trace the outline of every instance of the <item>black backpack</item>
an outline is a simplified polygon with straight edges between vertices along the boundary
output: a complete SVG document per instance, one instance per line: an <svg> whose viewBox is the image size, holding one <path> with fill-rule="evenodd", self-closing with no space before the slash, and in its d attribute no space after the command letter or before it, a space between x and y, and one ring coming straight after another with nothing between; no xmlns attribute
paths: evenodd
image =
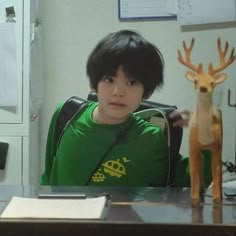
<svg viewBox="0 0 236 236"><path fill-rule="evenodd" d="M175 186L175 180L176 168L179 156L179 152L181 144L182 138L183 129L179 127L174 127L173 124L174 120L169 118L169 114L178 108L176 106L152 102L153 101L143 101L139 107L135 112L138 115L142 117L146 120L159 126L163 129L168 138L169 160L169 175L168 179L167 186ZM56 129L55 138L57 146L58 147L60 143L61 138L67 126L70 122L82 109L86 107L89 102L93 101L97 101L97 97L95 93L89 93L87 100L74 96L69 98L64 104L61 109L59 113L56 125Z"/></svg>

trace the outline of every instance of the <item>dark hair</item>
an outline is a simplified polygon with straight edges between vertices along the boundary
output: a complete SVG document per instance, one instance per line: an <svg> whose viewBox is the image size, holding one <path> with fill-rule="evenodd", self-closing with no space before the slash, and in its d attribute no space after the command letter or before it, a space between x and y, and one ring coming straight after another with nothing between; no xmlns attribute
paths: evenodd
<svg viewBox="0 0 236 236"><path fill-rule="evenodd" d="M120 30L122 31L115 32L108 35L99 42L90 55L87 62L87 74L89 78L91 86L97 91L97 85L104 75L115 75L117 70L119 66L123 67L124 72L136 79L142 83L144 87L144 92L143 96L144 98L151 94L157 88L161 88L164 83L163 74L164 66L164 62L163 57L161 53L158 48L144 39L141 35L136 32L128 30Z"/></svg>

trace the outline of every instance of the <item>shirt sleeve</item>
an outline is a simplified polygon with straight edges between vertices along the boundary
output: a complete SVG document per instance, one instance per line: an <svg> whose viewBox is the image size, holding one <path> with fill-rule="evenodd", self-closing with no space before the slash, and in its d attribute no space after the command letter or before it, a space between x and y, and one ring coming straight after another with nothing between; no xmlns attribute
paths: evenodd
<svg viewBox="0 0 236 236"><path fill-rule="evenodd" d="M50 122L49 129L47 137L46 148L45 161L45 165L43 174L41 176L40 184L43 185L49 185L50 176L52 167L53 165L54 159L56 152L57 146L56 148L55 136L56 122L60 111L63 105L63 103L60 103L56 108L56 109L52 117Z"/></svg>
<svg viewBox="0 0 236 236"><path fill-rule="evenodd" d="M191 185L190 180L189 161L189 157L181 156L181 154L177 165L175 183L176 183L176 187L190 187ZM205 187L207 187L211 184L212 180L211 163L211 154L209 150L204 150L202 151L204 162L204 177Z"/></svg>

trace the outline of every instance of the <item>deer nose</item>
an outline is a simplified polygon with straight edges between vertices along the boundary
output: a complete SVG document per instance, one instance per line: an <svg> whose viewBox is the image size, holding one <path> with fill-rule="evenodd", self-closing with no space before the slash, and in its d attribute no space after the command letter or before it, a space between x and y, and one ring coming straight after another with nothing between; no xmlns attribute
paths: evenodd
<svg viewBox="0 0 236 236"><path fill-rule="evenodd" d="M199 88L200 92L205 93L208 91L206 87L202 86Z"/></svg>

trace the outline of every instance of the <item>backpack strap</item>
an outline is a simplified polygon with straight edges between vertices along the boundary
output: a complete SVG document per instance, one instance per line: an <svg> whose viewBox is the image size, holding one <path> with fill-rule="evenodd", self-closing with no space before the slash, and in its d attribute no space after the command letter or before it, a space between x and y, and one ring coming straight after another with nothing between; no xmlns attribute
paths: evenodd
<svg viewBox="0 0 236 236"><path fill-rule="evenodd" d="M85 107L87 106L88 102L88 101L75 96L71 97L70 97L63 105L58 115L55 131L55 138L56 148L58 148L62 136L65 130L69 124L72 119Z"/></svg>

